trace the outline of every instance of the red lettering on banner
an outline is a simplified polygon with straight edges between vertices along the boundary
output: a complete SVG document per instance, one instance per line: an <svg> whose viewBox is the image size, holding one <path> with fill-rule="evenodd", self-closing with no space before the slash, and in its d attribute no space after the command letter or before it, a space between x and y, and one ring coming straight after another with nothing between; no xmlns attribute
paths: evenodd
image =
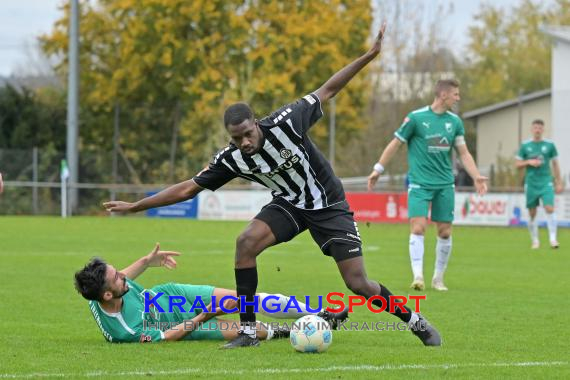
<svg viewBox="0 0 570 380"><path fill-rule="evenodd" d="M470 196L469 202L470 204L470 214L491 215L504 215L506 211L507 207L507 203L503 201L498 200L494 201L490 200L489 201L482 199L477 199L473 196Z"/></svg>

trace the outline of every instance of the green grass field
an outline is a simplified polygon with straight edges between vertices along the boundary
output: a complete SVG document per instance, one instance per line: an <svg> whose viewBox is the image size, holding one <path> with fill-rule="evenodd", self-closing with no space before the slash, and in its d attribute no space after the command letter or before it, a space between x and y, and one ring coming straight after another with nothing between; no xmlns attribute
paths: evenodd
<svg viewBox="0 0 570 380"><path fill-rule="evenodd" d="M569 264L570 230L560 230L561 248L556 251L546 248L531 252L527 231L522 229L457 227L454 233L454 249L446 282L451 291L443 294L427 289L427 300L422 303L422 313L442 332L444 347L427 349L408 331L335 332L332 347L324 354L296 354L287 340L264 342L260 348L224 351L217 342L189 342L119 345L106 343L94 321L86 303L73 289L72 275L93 256L100 256L121 269L149 251L159 241L162 249L182 251L177 270L152 268L136 280L147 286L169 281L234 288L233 262L235 238L246 223L134 218L81 217L68 219L31 217L0 217L0 378L158 377L169 378L340 378L347 379L412 376L426 378L456 377L467 378L570 378L568 315L570 311L568 292L570 287ZM259 259L259 290L304 296L345 290L333 260L323 256L306 233L291 242L269 249ZM407 250L408 226L361 225L368 275L386 284L394 294L408 295L411 277ZM431 226L426 239L425 275L431 278L434 258L435 230ZM374 315L361 308L351 315L351 321L398 321L388 314ZM541 230L543 245L547 241L545 231Z"/></svg>

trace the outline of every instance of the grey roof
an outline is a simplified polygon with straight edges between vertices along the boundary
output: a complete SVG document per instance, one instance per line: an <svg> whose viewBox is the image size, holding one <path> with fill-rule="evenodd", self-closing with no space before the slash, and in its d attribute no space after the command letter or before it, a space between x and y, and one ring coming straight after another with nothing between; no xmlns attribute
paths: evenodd
<svg viewBox="0 0 570 380"><path fill-rule="evenodd" d="M555 39L563 41L570 44L570 26L558 26L548 25L544 25L540 27L540 31L554 38Z"/></svg>
<svg viewBox="0 0 570 380"><path fill-rule="evenodd" d="M549 97L551 94L551 88L523 95L519 98L517 98L494 104L477 109L466 112L462 115L463 119L469 119L473 118L489 113L506 108L518 105L520 101L523 103L531 101L545 97Z"/></svg>

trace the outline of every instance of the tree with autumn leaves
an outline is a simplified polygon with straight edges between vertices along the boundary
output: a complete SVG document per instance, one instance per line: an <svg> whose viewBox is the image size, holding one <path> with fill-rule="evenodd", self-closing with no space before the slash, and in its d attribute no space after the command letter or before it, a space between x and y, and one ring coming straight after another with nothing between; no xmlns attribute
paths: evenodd
<svg viewBox="0 0 570 380"><path fill-rule="evenodd" d="M370 1L310 0L289 2L252 0L192 0L100 0L81 3L81 49L82 151L110 145L113 137L113 106L121 106L121 147L144 182L158 182L172 178L162 173L174 173L176 178L190 175L208 161L215 149L227 142L220 118L226 105L240 99L251 103L260 116L318 86L336 70L364 51L372 20ZM461 112L512 98L520 92L531 92L548 87L550 82L550 40L538 30L541 24L565 25L570 24L570 0L555 0L548 4L530 0L522 0L518 5L507 7L485 3L481 7L469 31L470 41L464 54L438 34L438 20L432 20L425 30L417 27L426 19L412 3L401 4L396 0L374 0L374 7L391 22L381 64L399 63L396 69L406 71L442 70L427 63L439 59L451 62L444 70L456 72L462 84ZM338 149L337 162L340 174L349 176L365 173L384 137L389 136L403 116L398 110L421 106L427 99L412 99L405 104L383 102L369 97L377 96L379 87L365 74L357 77L337 98ZM62 58L57 70L65 75L66 66L68 10L50 34L42 38L44 51ZM312 137L326 151L327 117L314 129ZM455 53L450 61L440 53ZM120 180L132 183L132 176Z"/></svg>
<svg viewBox="0 0 570 380"><path fill-rule="evenodd" d="M165 180L162 166L149 167L148 161L167 158L173 141L180 142L178 156L192 161L188 166L190 171L203 166L217 149L227 141L221 119L225 106L237 101L245 101L253 105L259 117L317 88L331 75L367 49L372 19L369 0L313 0L288 2L259 0L102 0L95 2L81 1L80 44L80 93L82 107L98 114L109 113L109 121L99 128L84 126L80 132L83 144L110 144L112 140L112 110L118 103L123 111L123 118L130 119L130 126L121 130L121 146L135 167L144 168L141 178L144 182ZM364 127L362 111L367 103L370 91L366 75L359 75L337 99L337 122L341 125L340 138ZM58 21L52 33L42 37L44 51L62 58L57 70L63 75L67 69L68 13L67 8L64 17ZM315 129L313 137L323 141L327 135L327 122L322 122Z"/></svg>

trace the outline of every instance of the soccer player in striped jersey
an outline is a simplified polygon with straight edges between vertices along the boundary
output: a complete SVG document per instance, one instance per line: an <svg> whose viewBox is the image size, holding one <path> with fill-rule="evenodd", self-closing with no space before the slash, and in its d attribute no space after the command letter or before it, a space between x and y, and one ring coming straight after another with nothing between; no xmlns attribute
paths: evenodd
<svg viewBox="0 0 570 380"><path fill-rule="evenodd" d="M456 150L467 172L473 179L477 192L482 195L487 191L487 178L481 175L465 143L463 123L459 116L451 112L452 107L460 100L459 83L452 79L437 81L435 88L435 98L432 104L409 113L375 165L368 179L368 191L372 190L384 168L404 143L408 144L409 183L408 188L408 212L411 232L409 242L409 251L413 275L412 288L420 291L425 289L423 272L424 238L431 203L431 220L437 223L436 259L432 285L435 290L444 291L448 290L443 281L452 247L451 231L455 205L454 196L454 179L452 163L452 147Z"/></svg>
<svg viewBox="0 0 570 380"><path fill-rule="evenodd" d="M167 188L157 194L134 203L111 201L103 204L108 211L135 212L179 202L192 198L205 188L214 191L234 178L239 177L258 183L273 190L273 200L258 213L236 240L235 273L237 294L252 302L257 287L258 279L256 257L268 247L290 240L307 229L324 254L333 258L347 287L355 293L368 298L379 295L388 301L391 292L385 287L367 277L362 256L360 235L346 200L342 184L323 155L313 144L307 134L310 128L323 114L321 104L332 98L360 71L380 53L385 24L381 26L370 50L337 72L318 89L258 120L250 106L245 103L236 103L227 108L224 115L224 125L231 139L230 144L219 152L209 166L192 179ZM440 334L420 315L405 307L395 309L393 314L410 325L413 333L426 345L441 345ZM254 330L250 325L255 323L255 314L251 306L239 315L243 328L238 337L224 347L229 348L260 345ZM382 308L382 300L375 299L373 303Z"/></svg>
<svg viewBox="0 0 570 380"><path fill-rule="evenodd" d="M543 120L537 119L532 122L531 130L533 135L532 139L523 142L516 157L516 166L520 169L525 169L525 189L526 205L528 209L530 219L528 225L532 242L531 249L538 249L540 245L538 231L538 225L535 219L537 212L537 208L541 199L547 215L547 226L549 233L550 246L553 248L558 248L559 244L557 240L557 224L554 209L554 193L560 193L563 189L559 166L557 158L558 154L555 144L551 141L543 138L544 128L544 124ZM554 184L551 169L551 163L554 176Z"/></svg>

